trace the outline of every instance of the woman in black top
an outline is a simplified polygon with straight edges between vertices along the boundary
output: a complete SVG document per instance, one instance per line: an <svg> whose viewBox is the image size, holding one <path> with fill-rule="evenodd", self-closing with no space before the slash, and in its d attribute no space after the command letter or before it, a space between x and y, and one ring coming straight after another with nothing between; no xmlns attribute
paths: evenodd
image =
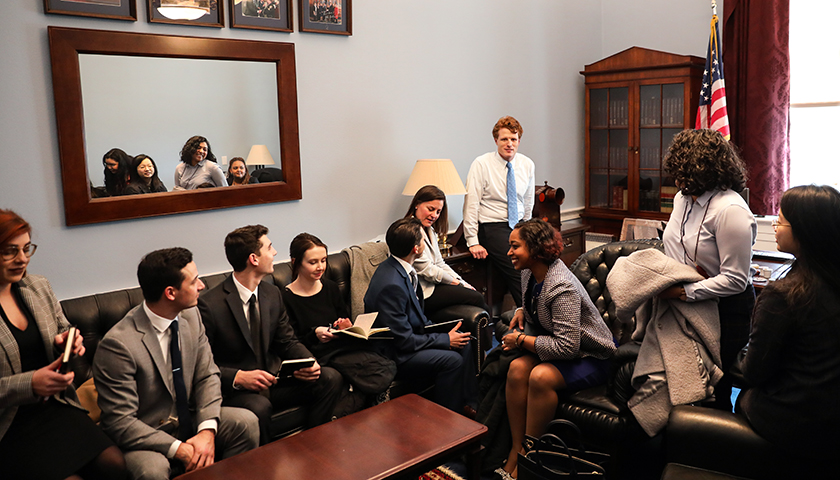
<svg viewBox="0 0 840 480"><path fill-rule="evenodd" d="M156 164L152 158L144 154L139 154L134 158L131 168L132 177L127 188L125 190L126 195L134 194L166 192L167 189L159 178Z"/></svg>
<svg viewBox="0 0 840 480"><path fill-rule="evenodd" d="M79 403L73 384L74 372L63 374L58 371L70 327L48 282L44 277L28 274L26 268L37 247L31 243L29 224L12 211L0 210L0 475L4 479L122 479L126 476L123 454L104 433L93 423ZM85 353L81 336L77 336L73 344L73 351L77 356Z"/></svg>
<svg viewBox="0 0 840 480"><path fill-rule="evenodd" d="M774 224L777 248L796 257L786 277L767 286L758 298L752 318L752 326L747 347L740 358L739 367L748 385L740 394L736 411L745 416L758 434L778 446L807 456L830 460L840 447L840 411L837 406L840 395L840 275L840 258L836 251L840 241L840 193L832 187L811 185L792 188L783 194L778 220Z"/></svg>
<svg viewBox="0 0 840 480"><path fill-rule="evenodd" d="M319 238L307 233L301 233L294 238L290 246L290 253L294 281L283 290L283 299L297 337L320 361L329 353L348 346L351 339L345 337L339 338L331 330L347 328L353 324L349 320L348 310L342 298L336 283L323 277L327 266L327 248Z"/></svg>

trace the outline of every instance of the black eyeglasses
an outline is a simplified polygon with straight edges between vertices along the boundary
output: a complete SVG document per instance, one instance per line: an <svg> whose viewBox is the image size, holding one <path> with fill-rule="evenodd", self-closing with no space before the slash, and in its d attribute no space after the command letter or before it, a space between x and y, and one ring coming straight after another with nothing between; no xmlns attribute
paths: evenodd
<svg viewBox="0 0 840 480"><path fill-rule="evenodd" d="M27 258L30 258L35 252L37 248L37 244L31 244L31 243L21 247L14 245L10 245L0 248L0 256L2 259L7 261L16 258L21 250Z"/></svg>

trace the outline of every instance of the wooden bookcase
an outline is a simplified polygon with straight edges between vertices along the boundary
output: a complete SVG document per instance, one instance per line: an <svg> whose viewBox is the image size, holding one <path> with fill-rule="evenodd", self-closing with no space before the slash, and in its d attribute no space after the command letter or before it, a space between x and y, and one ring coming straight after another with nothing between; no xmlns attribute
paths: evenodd
<svg viewBox="0 0 840 480"><path fill-rule="evenodd" d="M633 47L589 65L581 73L585 78L586 131L585 136L585 209L581 217L595 232L611 234L618 238L624 217L668 220L676 190L672 179L662 171L662 159L675 135L681 130L693 128L705 62L704 58L666 53L638 47Z"/></svg>

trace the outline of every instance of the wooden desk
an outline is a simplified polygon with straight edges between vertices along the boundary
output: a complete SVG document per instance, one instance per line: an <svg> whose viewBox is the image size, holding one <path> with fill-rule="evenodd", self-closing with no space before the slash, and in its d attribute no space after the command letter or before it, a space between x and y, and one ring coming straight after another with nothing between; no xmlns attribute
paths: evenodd
<svg viewBox="0 0 840 480"><path fill-rule="evenodd" d="M202 469L180 476L179 480L302 480L416 479L420 475L462 454L468 455L469 479L476 480L480 479L480 439L487 433L487 427L416 395L410 394L277 441Z"/></svg>

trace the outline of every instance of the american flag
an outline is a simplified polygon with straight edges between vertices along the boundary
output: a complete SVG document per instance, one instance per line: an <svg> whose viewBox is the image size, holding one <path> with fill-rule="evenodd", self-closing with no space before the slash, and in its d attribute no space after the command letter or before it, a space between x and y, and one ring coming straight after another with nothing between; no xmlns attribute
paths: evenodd
<svg viewBox="0 0 840 480"><path fill-rule="evenodd" d="M720 54L720 37L718 29L718 15L713 15L711 22L711 32L700 96L695 129L712 129L718 131L728 140L730 139L730 127L727 113L723 65Z"/></svg>

